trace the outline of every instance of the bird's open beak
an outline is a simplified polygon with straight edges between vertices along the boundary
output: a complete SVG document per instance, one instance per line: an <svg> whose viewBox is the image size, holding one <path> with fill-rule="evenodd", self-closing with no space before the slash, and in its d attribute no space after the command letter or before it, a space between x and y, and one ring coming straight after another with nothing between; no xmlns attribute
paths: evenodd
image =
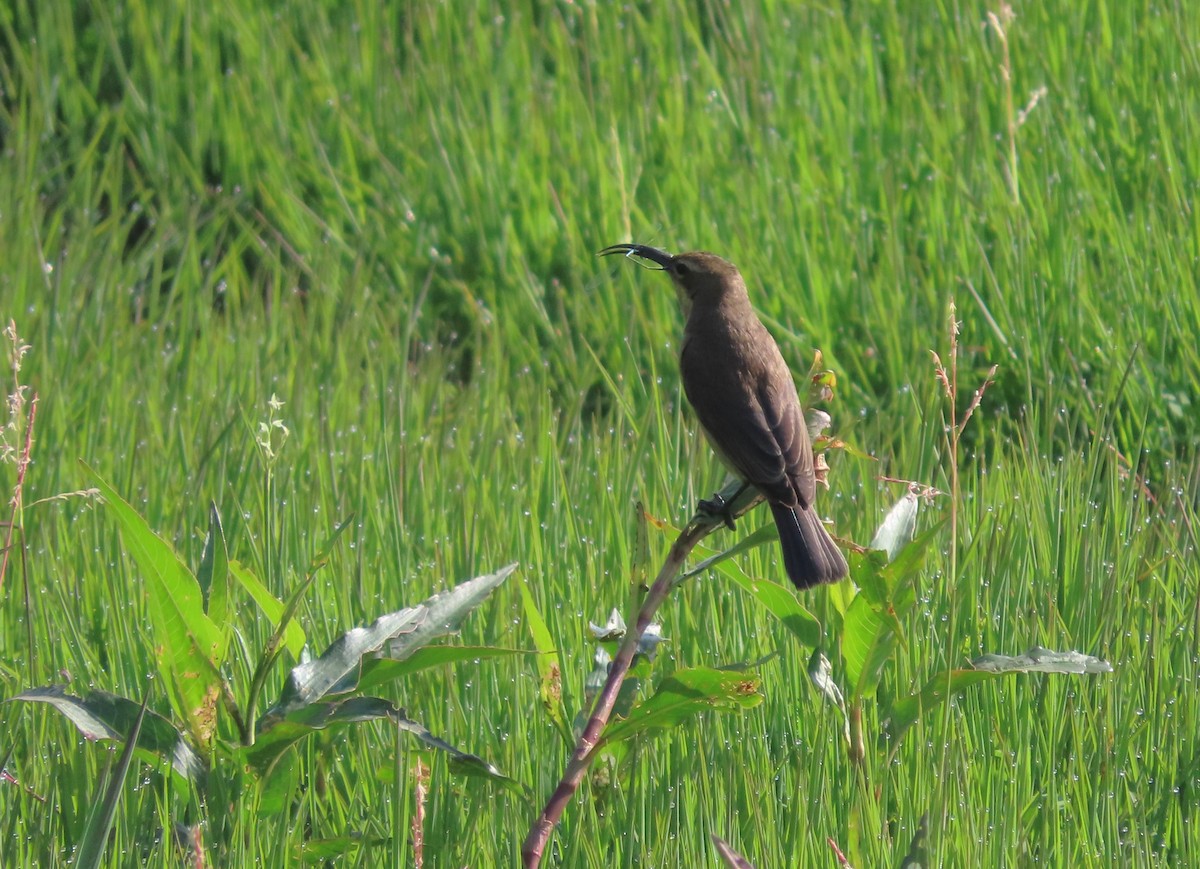
<svg viewBox="0 0 1200 869"><path fill-rule="evenodd" d="M627 256L635 256L650 261L662 269L666 269L673 259L672 255L662 250L646 245L625 243L613 245L605 248L597 253L601 256L616 254L623 254Z"/></svg>

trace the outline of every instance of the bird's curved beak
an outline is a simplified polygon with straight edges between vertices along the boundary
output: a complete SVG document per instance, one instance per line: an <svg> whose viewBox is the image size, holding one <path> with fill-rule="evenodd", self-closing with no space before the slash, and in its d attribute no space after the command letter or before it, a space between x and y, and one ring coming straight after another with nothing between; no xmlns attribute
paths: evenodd
<svg viewBox="0 0 1200 869"><path fill-rule="evenodd" d="M609 246L599 251L598 255L603 256L617 254L622 254L626 256L635 256L654 263L661 269L666 269L673 259L672 255L663 250L646 245L624 243Z"/></svg>

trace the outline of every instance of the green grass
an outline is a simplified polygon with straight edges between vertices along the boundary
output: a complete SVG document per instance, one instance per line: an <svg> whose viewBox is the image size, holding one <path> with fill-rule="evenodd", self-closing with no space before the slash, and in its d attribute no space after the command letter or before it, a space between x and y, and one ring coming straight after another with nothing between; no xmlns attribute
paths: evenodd
<svg viewBox="0 0 1200 869"><path fill-rule="evenodd" d="M32 346L20 376L40 397L25 504L86 485L78 457L95 468L196 565L211 498L222 508L231 552L285 595L330 529L352 512L356 519L301 611L315 644L457 581L516 560L559 645L572 715L593 653L586 625L624 602L635 543L634 501L677 523L720 477L682 402L674 356L680 322L666 279L592 254L620 240L716 251L737 262L795 371L806 372L816 346L839 377L834 427L879 464L838 455L823 506L841 535L865 543L898 492L874 480L880 472L949 488L944 408L927 351L945 352L948 300L959 305L964 400L994 361L1001 371L966 433L958 575L951 578L946 534L920 580L918 613L881 687L884 702L983 652L1018 653L1034 643L1106 657L1116 672L1095 679L1033 675L978 687L918 722L888 765L886 744L869 743L864 769L848 761L837 716L809 685L806 650L714 573L688 582L660 614L670 640L658 672L781 656L761 669L763 704L740 715L706 715L646 745L614 791L587 789L566 813L549 864L572 866L718 865L708 835L721 835L758 865L835 865L828 836L863 866L895 865L926 811L934 865L1186 865L1200 863L1200 612L1196 559L1200 294L1198 6L1181 2L1022 3L1008 29L1015 103L1048 88L1018 133L1020 202L1010 194L1000 45L977 4L392 4L109 4L18 1L0 8L0 311ZM414 764L431 764L426 865L508 866L569 755L539 705L534 663L523 657L420 676L394 695L413 717L532 788L532 804L449 770L378 723L306 744L298 754L301 785L288 812L260 818L253 788L202 812L192 791L144 766L125 788L109 852L119 864L176 865L172 848L147 832L203 819L232 843L218 865L283 865L306 840L357 834L392 844L351 850L350 866L412 859L407 837ZM0 590L0 697L63 680L141 698L154 661L141 582L108 515L75 499L27 507L22 517L28 574L15 558ZM48 709L0 705L0 755L24 788L0 783L0 864L53 865L78 844L108 756ZM464 624L462 642L532 648L516 588L504 587ZM290 427L268 510L253 435L273 392ZM779 579L776 552L763 548L741 560L752 575ZM270 626L242 619L247 646L265 643ZM668 538L651 535L652 563L661 560ZM882 730L875 704L867 704L868 735ZM827 617L824 590L804 602Z"/></svg>

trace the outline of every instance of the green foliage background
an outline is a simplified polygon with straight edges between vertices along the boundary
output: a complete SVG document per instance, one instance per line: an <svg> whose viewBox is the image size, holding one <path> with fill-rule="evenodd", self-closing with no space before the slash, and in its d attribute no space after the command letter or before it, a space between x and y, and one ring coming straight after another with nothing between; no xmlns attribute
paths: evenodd
<svg viewBox="0 0 1200 869"><path fill-rule="evenodd" d="M668 668L781 657L762 668L766 703L744 713L706 716L654 742L615 790L590 790L569 810L554 851L562 866L716 865L709 834L722 835L759 865L831 865L830 837L862 865L894 864L926 811L936 865L1183 865L1200 862L1200 714L1196 540L1199 334L1200 7L1182 0L1019 3L1007 28L1015 109L1046 87L1017 133L1019 199L1010 185L1002 46L979 3L591 3L77 2L14 0L0 8L0 312L32 346L20 376L40 398L25 504L86 485L76 459L85 458L196 564L210 498L221 506L232 553L287 593L315 546L350 512L359 518L302 613L319 640L516 559L562 650L567 702L578 704L591 653L585 625L627 599L636 502L675 522L720 479L683 406L673 355L680 320L665 279L592 254L623 240L718 251L743 268L755 302L799 374L818 346L840 379L831 412L839 435L881 459L878 465L838 455L823 506L843 536L865 543L897 491L875 480L880 472L947 488L947 418L928 350L946 353L949 300L962 320L961 405L994 361L1000 373L968 429L957 582L948 581L948 535L922 582L920 613L884 686L884 701L981 652L1016 653L1035 643L1107 657L1116 673L1087 681L1036 675L972 692L917 726L888 765L886 744L870 746L865 771L848 764L837 717L806 683L804 650L718 577L692 580L663 612ZM0 694L67 679L140 698L152 665L140 582L106 516L74 499L26 507L23 545L0 590ZM287 812L260 818L252 790L208 810L234 829L229 865L282 865L315 840L361 837L343 847L352 864L411 859L407 837L414 749L375 724L301 751L299 787ZM0 863L51 865L76 843L106 755L47 710L0 705L0 754L25 788L0 784ZM568 755L539 705L534 664L521 657L412 680L396 698L435 732L488 758L544 798ZM425 848L431 865L511 865L536 806L448 772L440 758L420 755L433 766ZM172 864L171 847L145 832L202 817L192 793L149 772L124 796L110 852L124 863ZM465 624L463 642L530 647L516 588L505 588ZM273 392L293 433L275 470L279 502L268 512L252 434ZM775 552L761 549L743 559L752 575L779 577ZM258 648L269 631L245 621L245 643Z"/></svg>

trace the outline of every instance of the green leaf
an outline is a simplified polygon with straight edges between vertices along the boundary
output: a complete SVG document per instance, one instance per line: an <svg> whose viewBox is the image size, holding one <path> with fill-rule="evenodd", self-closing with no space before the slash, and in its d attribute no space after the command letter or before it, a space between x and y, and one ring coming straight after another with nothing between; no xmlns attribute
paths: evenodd
<svg viewBox="0 0 1200 869"><path fill-rule="evenodd" d="M275 598L250 569L235 561L229 561L229 572L238 583L251 597L267 617L273 627L277 627L285 611L285 604ZM284 631L284 646L295 659L299 661L307 640L305 632L297 620L290 620Z"/></svg>
<svg viewBox="0 0 1200 869"><path fill-rule="evenodd" d="M854 583L848 579L831 584L827 588L827 599L840 616L844 616L859 591ZM854 564L855 553L851 552L848 556L851 565ZM852 566L850 576L855 574Z"/></svg>
<svg viewBox="0 0 1200 869"><path fill-rule="evenodd" d="M996 673L1019 672L1039 672L1082 675L1112 672L1112 665L1107 661L1076 651L1058 652L1035 645L1023 654L1016 656L1008 656L996 654L986 654L972 659L972 666L977 670Z"/></svg>
<svg viewBox="0 0 1200 869"><path fill-rule="evenodd" d="M313 574L328 563L334 547L340 537L351 524L355 514L351 514L338 525L321 545L313 556L310 562L308 573Z"/></svg>
<svg viewBox="0 0 1200 869"><path fill-rule="evenodd" d="M877 530L868 548L885 552L889 562L894 561L903 548L913 539L919 508L919 500L915 494L907 492L895 503Z"/></svg>
<svg viewBox="0 0 1200 869"><path fill-rule="evenodd" d="M557 647L526 583L521 581L518 586L522 601L526 624L538 654L535 663L539 677L539 692L543 707L567 744L572 742L571 729L567 723L563 691L562 669Z"/></svg>
<svg viewBox="0 0 1200 869"><path fill-rule="evenodd" d="M518 783L503 774L493 765L474 755L462 751L435 736L424 726L408 718L404 710L379 697L353 697L342 700L310 704L294 711L261 734L254 745L238 749L235 754L261 777L273 776L273 769L289 749L301 740L318 731L387 718L402 730L412 734L429 747L449 754L452 772L485 778L524 795L524 790Z"/></svg>
<svg viewBox="0 0 1200 869"><path fill-rule="evenodd" d="M449 754L448 765L450 772L461 777L482 779L496 783L517 794L530 799L532 795L522 784L500 772L496 766L476 755L459 751L432 736L428 731L418 725L412 724L401 728L414 732L413 727L419 727L418 738L429 745L431 740L437 742L435 746Z"/></svg>
<svg viewBox="0 0 1200 869"><path fill-rule="evenodd" d="M305 662L292 669L280 699L266 714L259 728L272 726L270 722L330 694L352 691L358 683L365 656L378 654L402 661L434 639L455 631L465 617L517 568L514 563L494 573L474 578L446 591L431 596L423 603L382 616L369 626L352 629L335 640L318 659Z"/></svg>
<svg viewBox="0 0 1200 869"><path fill-rule="evenodd" d="M929 551L947 521L943 519L937 522L918 535L907 545L902 548L886 569L895 584L902 579L913 579L924 569L924 563Z"/></svg>
<svg viewBox="0 0 1200 869"><path fill-rule="evenodd" d="M85 869L100 869L115 817L116 808L131 764L134 748L138 741L145 713L149 692L144 699L125 739L125 745L105 791L104 797L93 804L75 860L76 865Z"/></svg>
<svg viewBox="0 0 1200 869"><path fill-rule="evenodd" d="M171 546L152 531L141 516L97 473L81 461L82 466L101 491L108 509L118 522L125 548L136 563L146 585L148 607L155 635L154 651L158 667L166 675L173 690L175 704L198 743L207 743L215 731L217 704L222 689L218 663L223 653L224 634L205 613L201 589L196 579Z"/></svg>
<svg viewBox="0 0 1200 869"><path fill-rule="evenodd" d="M205 611L219 629L223 629L227 622L228 592L228 557L221 519L215 502L210 502L209 528L206 537L197 576L197 580L204 598Z"/></svg>
<svg viewBox="0 0 1200 869"><path fill-rule="evenodd" d="M705 668L693 668L678 671L665 679L651 697L634 707L627 718L612 725L605 731L601 745L628 739L638 735L672 728L698 713L710 709L734 710L752 708L762 701L758 680L743 673Z"/></svg>
<svg viewBox="0 0 1200 869"><path fill-rule="evenodd" d="M944 670L930 679L919 692L900 699L891 708L886 725L887 730L893 742L892 753L897 750L900 739L921 715L973 685L998 679L1017 673L1040 672L1075 675L1094 675L1113 671L1108 661L1074 651L1058 652L1035 646L1022 655L1014 657L991 654L980 656L972 662L974 669Z"/></svg>
<svg viewBox="0 0 1200 869"><path fill-rule="evenodd" d="M349 690L372 691L382 685L408 677L417 672L439 666L524 655L537 655L533 651L479 646L428 646L416 651L404 660L400 661L384 658L372 658L364 660L359 679Z"/></svg>
<svg viewBox="0 0 1200 869"><path fill-rule="evenodd" d="M850 719L843 692L833 677L831 662L821 649L816 649L810 657L807 669L811 681L828 703L838 709L842 717L845 742L850 743Z"/></svg>
<svg viewBox="0 0 1200 869"><path fill-rule="evenodd" d="M361 849L382 849L390 844L390 840L384 837L369 837L355 833L348 835L319 839L305 839L294 851L296 861L306 864L317 864L324 866L331 864L350 865Z"/></svg>
<svg viewBox="0 0 1200 869"><path fill-rule="evenodd" d="M379 650L390 640L406 633L411 633L427 616L426 607L418 605L381 616L368 626L352 629L335 640L319 658L301 663L290 671L280 700L267 713L258 730L271 726L271 722L309 704L315 703L330 693L344 693L353 689L357 683L364 656ZM354 675L347 685L338 685L349 673Z"/></svg>
<svg viewBox="0 0 1200 869"><path fill-rule="evenodd" d="M745 538L733 547L704 561L689 573L695 573L713 567L761 604L790 632L806 647L814 648L820 644L823 632L821 624L801 603L790 588L768 580L751 578L736 562L728 560L732 555L773 540L778 540L777 531L773 525L766 525Z"/></svg>
<svg viewBox="0 0 1200 869"><path fill-rule="evenodd" d="M299 763L275 763L262 778L257 809L260 816L276 815L287 809L291 803L299 782Z"/></svg>
<svg viewBox="0 0 1200 869"><path fill-rule="evenodd" d="M872 605L864 594L860 594L855 598L845 616L841 640L841 646L851 704L870 693L876 688L884 666L893 653L901 635L900 625L894 614Z"/></svg>
<svg viewBox="0 0 1200 869"><path fill-rule="evenodd" d="M387 657L401 660L434 639L456 632L464 619L516 570L517 564L513 563L491 574L482 575L461 583L453 588L434 594L419 605L426 607L427 617L420 622L414 631L400 635L390 642L385 653Z"/></svg>
<svg viewBox="0 0 1200 869"><path fill-rule="evenodd" d="M336 726L376 720L402 714L398 707L383 699L372 697L356 697L335 701L311 704L291 712L260 733L254 745L237 749L236 753L259 776L266 777L283 754L297 742L317 731Z"/></svg>
<svg viewBox="0 0 1200 869"><path fill-rule="evenodd" d="M944 670L931 678L919 692L900 699L893 704L884 727L892 740L892 753L896 751L903 736L921 715L951 698L970 686L1002 677L1001 675L970 669L959 669L948 671Z"/></svg>
<svg viewBox="0 0 1200 869"><path fill-rule="evenodd" d="M741 538L732 546L705 559L686 572L685 577L695 575L722 564L735 555L745 552L762 545L778 540L778 531L772 523L762 526L750 534ZM702 550L701 546L696 550Z"/></svg>
<svg viewBox="0 0 1200 869"><path fill-rule="evenodd" d="M887 570L886 554L880 551L868 550L862 553L850 552L850 574L859 591L854 598L864 597L868 603L878 608L887 605L892 596L891 575Z"/></svg>
<svg viewBox="0 0 1200 869"><path fill-rule="evenodd" d="M121 696L98 690L89 691L83 698L69 694L63 686L49 686L27 690L9 700L48 704L69 719L88 741L109 740L124 742L134 723L142 714L140 704ZM202 782L206 772L205 762L195 751L181 732L166 718L151 711L144 714L136 747L168 763L184 778Z"/></svg>
<svg viewBox="0 0 1200 869"><path fill-rule="evenodd" d="M940 522L910 542L906 542L915 527L917 509L915 497L907 494L897 502L876 533L872 546L884 547L850 555L851 575L860 588L844 611L840 642L850 705L877 690L884 666L904 641L903 623L916 601L915 585L926 555L941 526Z"/></svg>

